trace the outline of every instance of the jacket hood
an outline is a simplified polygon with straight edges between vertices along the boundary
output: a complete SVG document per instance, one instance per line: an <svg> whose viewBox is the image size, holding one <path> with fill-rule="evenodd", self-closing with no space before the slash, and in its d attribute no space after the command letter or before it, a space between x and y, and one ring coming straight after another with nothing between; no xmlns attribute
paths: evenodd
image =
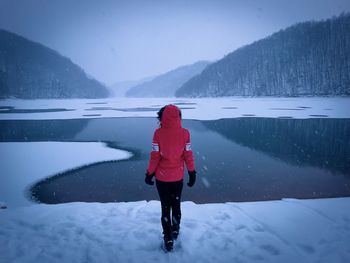
<svg viewBox="0 0 350 263"><path fill-rule="evenodd" d="M177 106L170 104L171 105L167 105L164 110L161 119L161 127L168 128L181 128L181 121L180 114L180 110Z"/></svg>

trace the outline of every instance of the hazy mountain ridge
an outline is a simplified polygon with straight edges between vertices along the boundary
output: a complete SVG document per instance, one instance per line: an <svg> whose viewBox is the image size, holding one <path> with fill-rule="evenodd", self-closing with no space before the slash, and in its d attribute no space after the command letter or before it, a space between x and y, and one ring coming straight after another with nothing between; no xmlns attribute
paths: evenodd
<svg viewBox="0 0 350 263"><path fill-rule="evenodd" d="M12 97L25 99L48 98L96 98L107 97L109 94L108 90L99 82L87 76L83 70L69 59L61 55L56 51L15 34L4 30L0 30L0 98L8 98Z"/></svg>
<svg viewBox="0 0 350 263"><path fill-rule="evenodd" d="M171 97L175 96L176 90L180 88L184 83L194 76L202 72L204 68L208 66L210 62L204 61L200 61L193 64L179 67L173 70L158 76L151 80L141 84L135 86L130 88L126 93L126 97Z"/></svg>
<svg viewBox="0 0 350 263"><path fill-rule="evenodd" d="M139 80L134 80L116 82L109 86L109 90L111 91L111 96L118 97L124 97L129 89L133 87L141 84L145 82L151 81L155 77L147 77Z"/></svg>
<svg viewBox="0 0 350 263"><path fill-rule="evenodd" d="M205 97L210 96L216 97L221 96L297 96L350 95L350 14L343 14L338 17L318 22L306 22L297 24L263 39L238 49L217 62L210 65L199 74L188 81L176 92L176 96Z"/></svg>

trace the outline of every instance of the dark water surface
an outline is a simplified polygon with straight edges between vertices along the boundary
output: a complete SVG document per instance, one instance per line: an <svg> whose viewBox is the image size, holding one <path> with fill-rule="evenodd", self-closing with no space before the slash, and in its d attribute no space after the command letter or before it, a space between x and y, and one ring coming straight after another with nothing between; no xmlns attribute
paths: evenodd
<svg viewBox="0 0 350 263"><path fill-rule="evenodd" d="M350 196L350 119L308 119L236 118L211 121L184 120L182 125L190 130L198 175L198 179L194 188L184 187L183 200L191 200L198 203L269 200L285 198L314 198ZM134 156L128 160L95 164L51 177L36 183L31 188L31 195L35 200L45 203L61 203L78 201L95 202L132 201L158 199L156 188L144 184L144 174L147 166L153 132L158 124L156 118L102 118L100 119L53 120L30 120L0 121L0 142L35 141L74 141L78 142L95 141L106 141L109 146L133 152ZM189 180L186 173L185 180Z"/></svg>

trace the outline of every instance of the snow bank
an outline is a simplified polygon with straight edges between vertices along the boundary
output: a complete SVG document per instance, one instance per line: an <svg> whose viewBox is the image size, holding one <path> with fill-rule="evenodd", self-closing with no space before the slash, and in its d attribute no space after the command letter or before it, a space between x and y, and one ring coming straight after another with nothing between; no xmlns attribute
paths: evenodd
<svg viewBox="0 0 350 263"><path fill-rule="evenodd" d="M336 198L338 199L304 200L291 200L245 203L210 204L198 205L191 202L182 203L183 216L180 235L173 252L166 254L160 249L161 240L160 205L159 201L102 204L92 203L74 203L58 205L35 205L28 207L0 211L0 248L1 262L154 262L256 262L322 262L329 263L350 262L350 198Z"/></svg>
<svg viewBox="0 0 350 263"><path fill-rule="evenodd" d="M12 142L8 143L0 143L0 153L1 159L0 174L1 178L0 189L0 198L10 207L30 204L24 193L26 188L31 184L46 177L50 176L75 168L99 162L126 159L131 157L131 153L125 151L108 148L104 143L90 142L25 142L23 143Z"/></svg>
<svg viewBox="0 0 350 263"><path fill-rule="evenodd" d="M0 119L4 120L13 119L64 119L87 118L124 117L156 117L156 111L163 106L170 103L176 104L182 108L184 119L211 120L223 118L252 117L291 118L350 118L350 98L346 97L332 98L305 97L303 98L250 98L226 97L224 98L211 98L191 99L185 98L181 99L177 98L113 98L94 100L79 99L59 100L0 100ZM68 109L72 111L47 112L33 113L4 113L8 110L3 107L13 107L16 109L38 110L47 109Z"/></svg>

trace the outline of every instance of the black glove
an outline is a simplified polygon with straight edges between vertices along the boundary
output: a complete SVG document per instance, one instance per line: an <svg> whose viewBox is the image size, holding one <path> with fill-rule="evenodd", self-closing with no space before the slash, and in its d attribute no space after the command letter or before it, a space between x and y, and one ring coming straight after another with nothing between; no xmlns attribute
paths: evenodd
<svg viewBox="0 0 350 263"><path fill-rule="evenodd" d="M188 171L189 177L189 182L186 184L190 187L191 187L195 184L196 178L196 172L195 170L193 171Z"/></svg>
<svg viewBox="0 0 350 263"><path fill-rule="evenodd" d="M154 181L152 179L154 175L155 177L155 173L150 174L149 175L148 170L145 175L145 183L149 185L154 185Z"/></svg>

